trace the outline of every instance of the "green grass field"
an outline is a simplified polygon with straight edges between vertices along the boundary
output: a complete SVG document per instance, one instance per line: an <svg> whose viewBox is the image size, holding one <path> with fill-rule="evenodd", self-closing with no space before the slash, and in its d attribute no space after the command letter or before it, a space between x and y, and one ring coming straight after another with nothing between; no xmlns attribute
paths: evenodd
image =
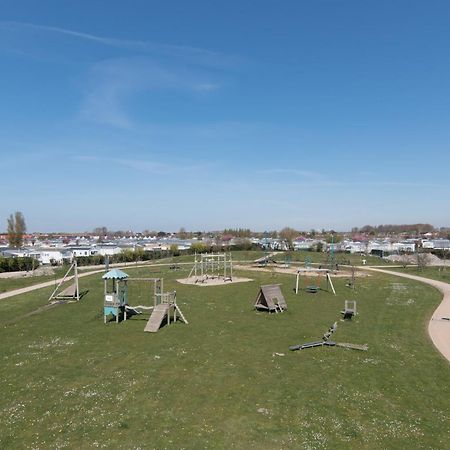
<svg viewBox="0 0 450 450"><path fill-rule="evenodd" d="M343 253L337 252L335 255L335 259L338 264L352 264L356 266L362 266L365 259L367 265L384 265L389 266L391 263L379 257L369 255L363 256L356 254ZM299 251L293 251L288 253L290 254L292 261L297 261L304 262L308 257L312 263L327 264L329 256L329 253L307 251L301 250Z"/></svg>
<svg viewBox="0 0 450 450"><path fill-rule="evenodd" d="M437 267L433 266L425 267L420 270L415 266L411 266L404 268L396 268L395 271L406 273L413 275L429 278L448 283L450 283L450 267Z"/></svg>
<svg viewBox="0 0 450 450"><path fill-rule="evenodd" d="M277 262L283 263L287 254L290 256L292 262L298 263L296 262L304 263L306 259L310 259L312 263L319 264L327 264L329 255L327 253L301 250L300 251L282 252L281 251L273 257ZM335 261L340 264L347 264L349 263L358 266L363 264L362 260L366 260L366 265L383 265L390 266L390 262L378 257L369 255L365 256L362 256L358 254L340 253L335 253ZM231 253L234 261L253 261L264 256L268 253L272 253L272 251L250 250L252 251L232 251ZM163 262L171 261L178 262L188 262L193 261L194 257L193 255L182 255L182 256L167 259Z"/></svg>
<svg viewBox="0 0 450 450"><path fill-rule="evenodd" d="M68 267L64 266L55 268L55 275L17 278L16 279L0 278L0 293L9 291L56 279L62 277L66 272ZM359 255L341 254L336 254L336 261L340 264L345 264L349 262L356 266L362 264L362 259L366 259L366 265L389 265L389 263L380 258L371 256L363 257ZM289 252L292 263L304 263L308 257L314 264L326 264L328 256L324 253L301 251ZM266 255L265 251L252 250L250 251L232 251L232 257L234 262L247 261L253 261ZM166 257L159 260L147 261L143 264L158 265L184 263L193 263L194 259L194 255L183 255L176 257ZM285 260L286 252L281 252L273 258L282 264ZM94 270L92 266L80 266L80 272ZM131 262L122 264L124 267L142 264L142 262ZM182 270L189 270L184 265ZM155 271L160 269L154 268Z"/></svg>
<svg viewBox="0 0 450 450"><path fill-rule="evenodd" d="M358 279L355 294L344 286L345 280L334 279L338 296L327 293L293 295L294 276L256 272L238 272L254 282L214 287L185 286L174 280L186 274L164 268L165 289L177 289L178 302L189 321L189 326L180 322L163 327L157 334L143 333L146 318L138 316L127 322L102 324L103 286L99 275L81 279L81 288L90 290L81 302L42 310L51 288L0 301L1 376L3 391L0 401L0 448L188 448L256 448L260 449L381 448L448 448L448 401L450 390L450 366L434 348L426 333L426 323L441 299L438 292L422 284L379 274ZM271 315L251 309L259 284L281 283L289 308L285 313ZM363 352L334 348L318 348L294 352L287 350L290 345L319 339L336 319L339 325L333 340L369 345L369 351ZM144 283L130 283L130 304L150 303L150 287ZM339 314L345 299L357 298L359 315L353 321L341 322ZM132 276L149 276L154 269L125 269Z"/></svg>
<svg viewBox="0 0 450 450"><path fill-rule="evenodd" d="M16 278L0 278L0 293L6 292L12 290L26 287L63 277L69 267L55 267L55 275L47 275L35 276Z"/></svg>

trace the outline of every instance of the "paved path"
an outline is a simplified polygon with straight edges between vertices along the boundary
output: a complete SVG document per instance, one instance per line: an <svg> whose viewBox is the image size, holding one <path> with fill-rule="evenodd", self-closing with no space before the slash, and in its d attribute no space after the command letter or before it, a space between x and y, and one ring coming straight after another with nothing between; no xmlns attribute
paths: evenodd
<svg viewBox="0 0 450 450"><path fill-rule="evenodd" d="M437 288L443 295L443 300L433 314L428 325L428 332L434 345L445 358L450 362L450 320L443 320L443 317L450 318L450 284L428 278L386 270L366 267L360 267L360 269L369 270L419 281Z"/></svg>
<svg viewBox="0 0 450 450"><path fill-rule="evenodd" d="M33 291L39 289L51 286L54 286L62 280L62 278L48 281L26 287L13 290L2 293L0 293L0 300L1 300ZM122 269L147 268L151 267L153 268L169 266L176 265L174 266L188 265L192 266L194 262L178 262L172 263L148 263L138 264L134 263L120 264L110 264L110 267L117 267ZM91 268L99 268L96 270L89 270L88 266L78 266L80 278L104 272L104 265L100 265L98 266L91 266ZM69 276L66 281L73 279L73 276Z"/></svg>
<svg viewBox="0 0 450 450"><path fill-rule="evenodd" d="M59 278L61 279L47 281L30 286L9 291L0 294L0 300L1 300L15 296L29 292L58 284L64 278ZM132 264L134 265L129 264L127 265L115 265L115 267L119 267L123 269L138 268L147 267L157 267L165 264L158 264L152 265L148 264L140 265ZM92 270L85 272L79 271L79 278L105 272L104 266L102 266L102 269ZM73 279L73 275L69 277L67 277L66 281L69 281Z"/></svg>
<svg viewBox="0 0 450 450"><path fill-rule="evenodd" d="M60 279L44 282L30 286L9 291L0 294L0 300L15 296L36 290L51 286L55 286L55 284L59 283L64 278L60 278ZM79 278L95 274L104 272L104 268L103 270L97 270L83 273L79 273ZM74 278L71 276L65 280L69 281Z"/></svg>

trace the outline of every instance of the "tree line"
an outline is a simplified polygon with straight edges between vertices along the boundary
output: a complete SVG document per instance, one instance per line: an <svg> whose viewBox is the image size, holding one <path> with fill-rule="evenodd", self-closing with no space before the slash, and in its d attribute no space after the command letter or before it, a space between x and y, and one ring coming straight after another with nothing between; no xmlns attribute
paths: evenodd
<svg viewBox="0 0 450 450"><path fill-rule="evenodd" d="M355 233L359 232L363 233L372 234L387 234L410 233L414 233L419 234L436 231L435 230L434 226L430 224L425 224L420 223L416 224L387 224L374 226L366 225L360 228L356 227L352 228L352 232Z"/></svg>
<svg viewBox="0 0 450 450"><path fill-rule="evenodd" d="M0 273L4 272L25 271L29 271L35 269L39 266L39 262L34 259L30 257L16 258L7 258L0 256Z"/></svg>

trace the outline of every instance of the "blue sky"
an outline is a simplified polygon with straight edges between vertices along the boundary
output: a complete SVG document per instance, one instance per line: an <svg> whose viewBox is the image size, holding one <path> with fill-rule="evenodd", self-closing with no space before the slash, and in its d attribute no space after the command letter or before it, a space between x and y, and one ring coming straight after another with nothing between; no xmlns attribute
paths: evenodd
<svg viewBox="0 0 450 450"><path fill-rule="evenodd" d="M289 226L301 229L330 228L342 230L367 224L429 222L439 226L450 225L449 197L450 139L450 3L446 1L387 0L229 1L41 1L3 0L0 5L0 120L1 188L0 221L17 209L24 213L30 231L82 231L105 225L112 229L221 229L225 227L250 227L261 231Z"/></svg>

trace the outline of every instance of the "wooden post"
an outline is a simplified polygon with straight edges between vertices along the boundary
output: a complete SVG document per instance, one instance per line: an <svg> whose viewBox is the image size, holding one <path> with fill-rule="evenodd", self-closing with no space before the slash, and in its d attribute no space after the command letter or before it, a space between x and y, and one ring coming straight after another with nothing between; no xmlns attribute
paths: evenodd
<svg viewBox="0 0 450 450"><path fill-rule="evenodd" d="M233 270L232 255L230 251L230 260L229 258L230 264L230 277L232 280L233 276Z"/></svg>
<svg viewBox="0 0 450 450"><path fill-rule="evenodd" d="M298 294L299 284L299 272L297 272L296 279L295 293Z"/></svg>
<svg viewBox="0 0 450 450"><path fill-rule="evenodd" d="M336 295L336 292L334 286L332 282L331 277L329 273L327 273L327 279L330 284L330 285L332 289L333 294Z"/></svg>
<svg viewBox="0 0 450 450"><path fill-rule="evenodd" d="M78 274L77 261L75 258L74 265L75 281L76 287L76 291L77 301L81 300L80 299L79 284Z"/></svg>

